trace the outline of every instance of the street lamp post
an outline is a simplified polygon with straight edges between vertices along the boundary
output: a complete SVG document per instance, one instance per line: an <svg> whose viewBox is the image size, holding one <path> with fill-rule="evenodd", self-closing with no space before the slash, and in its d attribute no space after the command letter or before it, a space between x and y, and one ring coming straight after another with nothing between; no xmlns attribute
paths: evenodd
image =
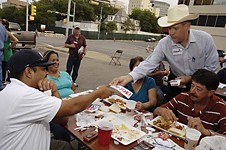
<svg viewBox="0 0 226 150"><path fill-rule="evenodd" d="M28 31L28 0L27 0L26 11L26 31Z"/></svg>
<svg viewBox="0 0 226 150"><path fill-rule="evenodd" d="M100 28L101 24L102 14L103 7L101 7L100 17L99 22L98 35L98 41L100 37Z"/></svg>
<svg viewBox="0 0 226 150"><path fill-rule="evenodd" d="M73 26L74 28L75 18L75 12L76 2L73 2L74 6L73 11ZM73 35L73 31L72 29L72 33Z"/></svg>
<svg viewBox="0 0 226 150"><path fill-rule="evenodd" d="M69 22L70 13L71 1L72 0L68 0L68 6L67 19L66 30L66 34L65 32L67 38L68 36Z"/></svg>

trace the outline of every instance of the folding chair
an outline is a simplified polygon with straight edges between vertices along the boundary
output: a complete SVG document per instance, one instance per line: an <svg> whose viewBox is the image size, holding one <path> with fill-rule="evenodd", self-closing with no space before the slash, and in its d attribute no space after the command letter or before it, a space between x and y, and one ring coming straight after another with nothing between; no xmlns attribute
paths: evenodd
<svg viewBox="0 0 226 150"><path fill-rule="evenodd" d="M111 62L110 60L109 66L112 62L113 63L116 65L120 65L121 67L120 58L123 52L123 50L116 50L116 51L113 56L109 56L111 57Z"/></svg>

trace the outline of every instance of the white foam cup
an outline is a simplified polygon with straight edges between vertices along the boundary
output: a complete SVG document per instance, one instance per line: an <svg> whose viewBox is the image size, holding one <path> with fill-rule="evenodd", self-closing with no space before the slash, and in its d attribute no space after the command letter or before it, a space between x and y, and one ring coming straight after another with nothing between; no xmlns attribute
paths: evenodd
<svg viewBox="0 0 226 150"><path fill-rule="evenodd" d="M127 100L126 103L126 107L131 110L134 110L137 102L133 100Z"/></svg>
<svg viewBox="0 0 226 150"><path fill-rule="evenodd" d="M196 146L201 135L201 132L195 129L187 127L186 130L185 144L184 145L185 150L194 150Z"/></svg>

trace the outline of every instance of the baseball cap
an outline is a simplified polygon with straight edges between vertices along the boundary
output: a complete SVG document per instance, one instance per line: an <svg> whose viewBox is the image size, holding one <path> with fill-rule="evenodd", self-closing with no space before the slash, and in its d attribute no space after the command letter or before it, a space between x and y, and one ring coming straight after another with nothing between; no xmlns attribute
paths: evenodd
<svg viewBox="0 0 226 150"><path fill-rule="evenodd" d="M79 30L81 28L77 26L77 27L74 28L77 30Z"/></svg>
<svg viewBox="0 0 226 150"><path fill-rule="evenodd" d="M55 64L55 62L51 62L45 61L44 62L43 57L41 53L35 50L25 49L23 50L21 50L12 55L12 56L8 61L8 69L9 73L18 73L22 71L27 67L44 66L44 67L49 66Z"/></svg>

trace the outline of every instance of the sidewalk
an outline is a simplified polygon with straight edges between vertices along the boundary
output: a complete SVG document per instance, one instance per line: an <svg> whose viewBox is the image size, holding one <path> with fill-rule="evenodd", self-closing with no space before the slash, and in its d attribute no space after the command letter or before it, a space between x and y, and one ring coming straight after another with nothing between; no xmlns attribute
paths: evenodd
<svg viewBox="0 0 226 150"><path fill-rule="evenodd" d="M104 62L108 62L109 63L111 59L110 56L99 52L93 51L87 51L87 53L85 57L94 59L99 60ZM68 53L68 48L62 47L55 47L51 45L46 44L46 45L41 46L43 48L44 46L44 48L58 51L66 53ZM120 59L120 63L123 65L127 65L128 63L127 61ZM40 46L36 46L38 47L36 48L40 48Z"/></svg>

